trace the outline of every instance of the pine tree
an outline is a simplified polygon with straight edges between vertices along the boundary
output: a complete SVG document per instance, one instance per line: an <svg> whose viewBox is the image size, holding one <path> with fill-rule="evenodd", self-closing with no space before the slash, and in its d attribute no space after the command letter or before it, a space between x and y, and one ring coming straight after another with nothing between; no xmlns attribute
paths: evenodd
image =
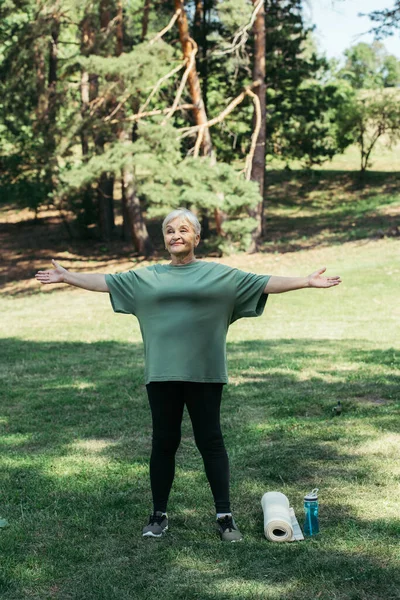
<svg viewBox="0 0 400 600"><path fill-rule="evenodd" d="M211 216L215 216L215 232L226 237L217 241L219 246L248 244L253 230L253 249L259 243L261 234L266 152L288 161L295 157L312 164L332 155L339 147L335 130L335 110L340 102L341 88L337 82L325 83L326 64L314 54L303 51L309 33L303 22L300 0L266 0L265 4L252 0L166 0L160 4L149 0L64 0L46 0L40 4L33 0L8 1L0 10L0 132L1 185L7 196L35 208L46 203L54 204L69 224L72 214L82 231L95 230L105 240L113 235L115 181L121 181L124 230L138 252L147 255L151 250L145 219L159 216L181 204L193 208L212 229Z"/></svg>

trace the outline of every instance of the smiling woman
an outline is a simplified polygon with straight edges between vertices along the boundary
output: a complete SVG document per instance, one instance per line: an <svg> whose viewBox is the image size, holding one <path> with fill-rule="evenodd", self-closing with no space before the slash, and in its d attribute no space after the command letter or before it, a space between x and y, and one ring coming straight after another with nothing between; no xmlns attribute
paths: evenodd
<svg viewBox="0 0 400 600"><path fill-rule="evenodd" d="M170 253L172 265L179 265L188 264L195 261L194 250L200 242L200 225L196 217L189 210L181 209L172 212L166 218L163 223L163 232L166 250Z"/></svg>
<svg viewBox="0 0 400 600"><path fill-rule="evenodd" d="M196 445L201 453L213 496L217 515L217 529L223 541L239 541L243 539L232 516L229 495L229 463L220 426L220 409L223 387L227 383L226 338L230 324L241 318L261 316L269 293L279 293L304 288L328 288L340 284L340 277L323 277L324 267L306 277L280 277L250 273L221 264L197 259L194 252L200 240L200 225L195 215L186 209L178 209L169 214L163 222L164 243L171 259L170 264L157 264L114 275L71 273L53 261L54 269L37 273L36 278L43 284L62 282L93 291L109 292L113 311L136 316L139 322L145 350L145 381L153 422L152 451L150 461L150 476L153 501L153 509L147 525L143 529L143 537L161 537L168 528L167 504L175 473L175 455L180 443L183 411L186 404L192 423Z"/></svg>

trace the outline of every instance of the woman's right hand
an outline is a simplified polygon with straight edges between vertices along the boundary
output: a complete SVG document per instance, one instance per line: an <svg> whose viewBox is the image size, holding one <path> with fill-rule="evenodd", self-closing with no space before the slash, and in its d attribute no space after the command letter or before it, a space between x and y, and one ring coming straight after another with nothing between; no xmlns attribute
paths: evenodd
<svg viewBox="0 0 400 600"><path fill-rule="evenodd" d="M65 275L68 271L53 259L52 258L52 262L54 269L43 271L38 271L35 276L36 280L43 284L50 284L61 283L65 281Z"/></svg>

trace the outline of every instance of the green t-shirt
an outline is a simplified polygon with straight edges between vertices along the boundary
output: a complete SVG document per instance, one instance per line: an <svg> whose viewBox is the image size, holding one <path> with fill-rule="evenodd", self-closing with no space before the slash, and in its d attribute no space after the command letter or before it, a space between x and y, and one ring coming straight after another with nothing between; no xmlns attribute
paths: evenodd
<svg viewBox="0 0 400 600"><path fill-rule="evenodd" d="M262 315L267 298L263 291L270 277L246 272L214 262L197 261L187 265L177 266L158 264L114 275L106 275L106 282L109 288L112 306L115 312L135 315L139 322L144 344L145 360L145 382L158 381L227 382L226 347L226 336L230 324L240 318Z"/></svg>

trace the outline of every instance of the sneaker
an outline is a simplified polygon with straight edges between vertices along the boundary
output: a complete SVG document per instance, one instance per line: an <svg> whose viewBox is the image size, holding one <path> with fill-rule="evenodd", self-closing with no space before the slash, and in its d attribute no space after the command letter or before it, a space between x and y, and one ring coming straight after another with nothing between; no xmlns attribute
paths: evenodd
<svg viewBox="0 0 400 600"><path fill-rule="evenodd" d="M148 525L143 528L143 537L161 537L168 528L168 519L167 515L159 511L157 511L150 516Z"/></svg>
<svg viewBox="0 0 400 600"><path fill-rule="evenodd" d="M234 520L232 516L227 515L218 519L217 520L217 528L222 541L227 541L234 542L243 540L242 534L238 529Z"/></svg>

